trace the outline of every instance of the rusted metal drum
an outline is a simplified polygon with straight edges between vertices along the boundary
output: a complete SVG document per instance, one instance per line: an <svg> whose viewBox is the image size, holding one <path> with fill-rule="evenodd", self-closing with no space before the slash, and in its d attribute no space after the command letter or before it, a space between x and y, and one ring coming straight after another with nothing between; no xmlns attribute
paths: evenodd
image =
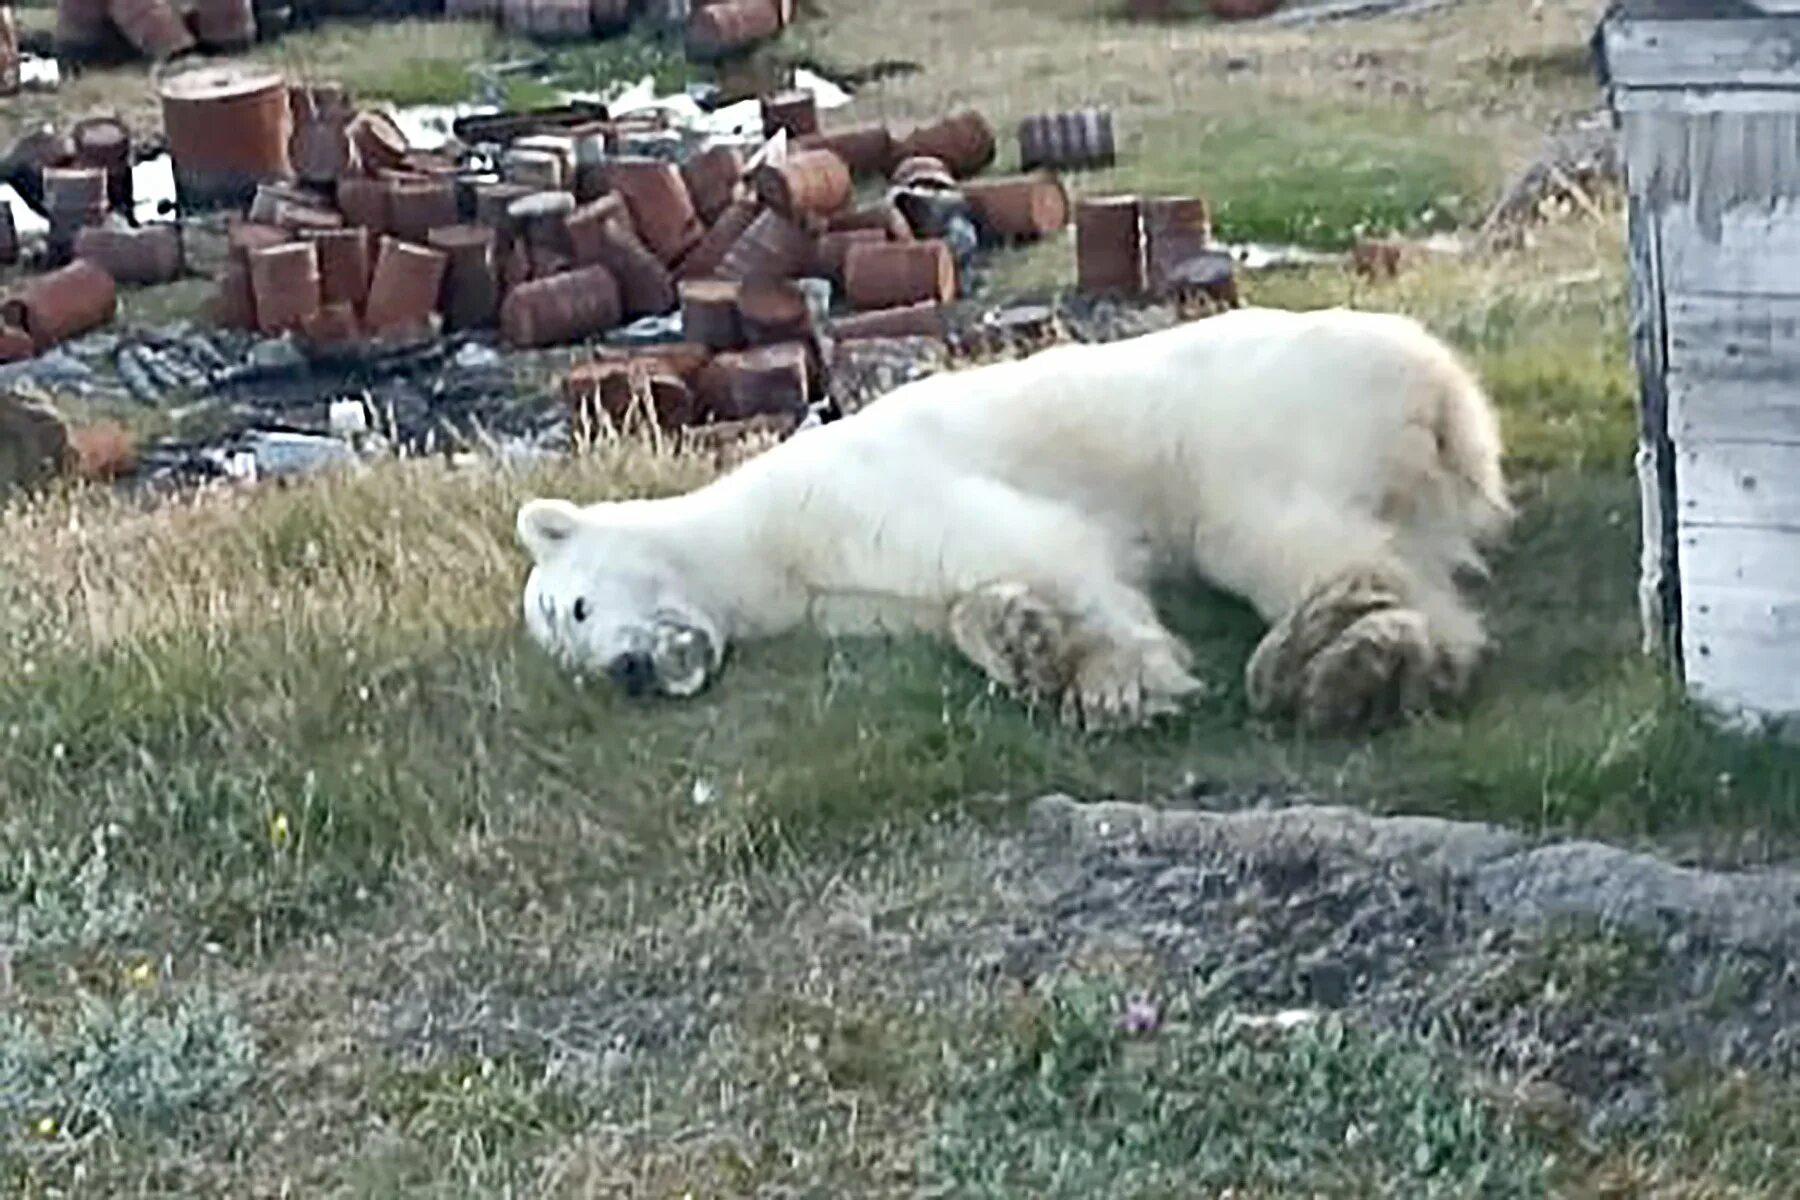
<svg viewBox="0 0 1800 1200"><path fill-rule="evenodd" d="M980 113L972 109L961 111L932 124L915 129L897 147L896 156L927 156L940 159L957 178L965 178L982 170L992 163L996 155L996 143L992 128Z"/></svg>
<svg viewBox="0 0 1800 1200"><path fill-rule="evenodd" d="M674 263L700 240L705 231L679 169L675 164L645 157L617 158L606 163L604 175L607 185L624 199L639 237L665 263Z"/></svg>
<svg viewBox="0 0 1800 1200"><path fill-rule="evenodd" d="M492 325L497 318L500 300L500 282L496 231L482 225L461 224L438 227L430 233L430 246L446 255L447 259L439 306L448 329L463 330Z"/></svg>
<svg viewBox="0 0 1800 1200"><path fill-rule="evenodd" d="M817 133L819 128L816 98L809 90L790 89L763 97L761 101L764 135L772 137L780 130L795 138Z"/></svg>
<svg viewBox="0 0 1800 1200"><path fill-rule="evenodd" d="M162 62L196 48L195 39L182 18L166 0L109 0L108 14L116 26L139 52L154 62Z"/></svg>
<svg viewBox="0 0 1800 1200"><path fill-rule="evenodd" d="M1117 161L1112 114L1104 109L1088 108L1069 112L1035 115L1023 119L1017 127L1021 169L1028 171L1039 168L1074 169L1111 167Z"/></svg>
<svg viewBox="0 0 1800 1200"><path fill-rule="evenodd" d="M914 241L914 233L904 216L894 204L883 200L877 203L839 213L830 218L827 225L828 231L839 231L855 229L882 229L891 241Z"/></svg>
<svg viewBox="0 0 1800 1200"><path fill-rule="evenodd" d="M576 366L564 380L564 396L575 431L588 436L601 425L602 416L616 426L629 426L647 415L666 431L690 425L699 412L687 382L652 359L597 360ZM650 412L642 411L647 403Z"/></svg>
<svg viewBox="0 0 1800 1200"><path fill-rule="evenodd" d="M257 29L254 6L250 0L194 0L194 27L197 38L204 47L216 52L236 52L247 50L256 41Z"/></svg>
<svg viewBox="0 0 1800 1200"><path fill-rule="evenodd" d="M216 293L212 300L211 313L213 323L223 328L245 330L254 328L256 324L254 293L247 264L231 260L220 274Z"/></svg>
<svg viewBox="0 0 1800 1200"><path fill-rule="evenodd" d="M387 232L390 224L390 181L359 176L345 176L338 181L335 191L338 207L348 224L364 227L378 233Z"/></svg>
<svg viewBox="0 0 1800 1200"><path fill-rule="evenodd" d="M775 35L782 26L781 12L774 0L723 0L692 9L686 29L685 46L690 58L703 61L719 59L738 54Z"/></svg>
<svg viewBox="0 0 1800 1200"><path fill-rule="evenodd" d="M812 273L831 282L840 293L843 288L845 259L851 247L859 243L882 243L888 240L885 231L878 229L851 229L826 232L817 239Z"/></svg>
<svg viewBox="0 0 1800 1200"><path fill-rule="evenodd" d="M246 204L260 183L290 178L292 174L287 155L290 120L285 80L279 72L251 63L213 63L165 73L158 86L180 203L188 208Z"/></svg>
<svg viewBox="0 0 1800 1200"><path fill-rule="evenodd" d="M254 222L233 218L227 224L227 239L229 259L248 269L250 255L258 250L271 246L284 244L294 239L288 231L278 227L262 225Z"/></svg>
<svg viewBox="0 0 1800 1200"><path fill-rule="evenodd" d="M57 0L54 41L57 58L78 62L103 54L118 42L118 35L108 12L108 0Z"/></svg>
<svg viewBox="0 0 1800 1200"><path fill-rule="evenodd" d="M497 181L475 185L474 191L474 218L476 222L494 228L503 234L509 234L513 231L508 213L512 204L523 197L533 194L537 190L525 184L507 181Z"/></svg>
<svg viewBox="0 0 1800 1200"><path fill-rule="evenodd" d="M328 305L345 303L360 307L366 299L372 271L369 230L359 225L341 228L303 231L302 236L316 247L320 271L322 303Z"/></svg>
<svg viewBox="0 0 1800 1200"><path fill-rule="evenodd" d="M736 147L728 145L715 145L690 157L681 167L683 178L699 216L709 226L716 222L733 201L743 168L743 157Z"/></svg>
<svg viewBox="0 0 1800 1200"><path fill-rule="evenodd" d="M1204 198L1195 197L1145 197L1140 204L1144 242L1147 287L1160 292L1168 290L1178 278L1183 264L1207 252L1211 244L1210 210Z"/></svg>
<svg viewBox="0 0 1800 1200"><path fill-rule="evenodd" d="M708 277L718 271L727 255L748 229L760 211L760 207L754 200L744 199L734 203L723 212L699 242L679 263L676 274L678 279L696 279Z"/></svg>
<svg viewBox="0 0 1800 1200"><path fill-rule="evenodd" d="M573 254L576 264L584 266L598 263L607 267L619 286L624 316L629 319L670 312L677 305L677 293L673 277L664 265L626 225L616 222L601 228L586 258L580 251Z"/></svg>
<svg viewBox="0 0 1800 1200"><path fill-rule="evenodd" d="M827 216L843 208L851 199L852 183L849 167L831 150L804 150L790 154L781 165L764 165L753 174L752 183L758 196L769 209L791 218L804 214Z"/></svg>
<svg viewBox="0 0 1800 1200"><path fill-rule="evenodd" d="M1143 290L1145 282L1145 260L1141 224L1141 204L1136 196L1116 196L1083 200L1077 205L1075 220L1076 229L1077 285L1080 291L1092 294L1137 294Z"/></svg>
<svg viewBox="0 0 1800 1200"><path fill-rule="evenodd" d="M436 311L448 265L448 255L442 251L384 235L380 240L379 251L365 307L364 324L369 331L377 333L415 333L428 325L432 313Z"/></svg>
<svg viewBox="0 0 1800 1200"><path fill-rule="evenodd" d="M630 24L632 15L632 0L590 0L590 29L595 35L604 36L624 31Z"/></svg>
<svg viewBox="0 0 1800 1200"><path fill-rule="evenodd" d="M575 341L604 332L619 324L622 314L621 300L616 282L606 267L595 265L519 285L506 294L500 309L500 327L505 341L516 347L538 347Z"/></svg>
<svg viewBox="0 0 1800 1200"><path fill-rule="evenodd" d="M42 173L45 207L49 225L48 238L53 257L61 261L71 252L74 239L81 228L100 224L107 215L107 173L98 167L46 167Z"/></svg>
<svg viewBox="0 0 1800 1200"><path fill-rule="evenodd" d="M989 180L969 181L963 185L962 191L984 232L999 240L1039 238L1062 229L1068 224L1070 214L1069 199L1060 179L1046 172L1026 176Z"/></svg>
<svg viewBox="0 0 1800 1200"><path fill-rule="evenodd" d="M12 265L17 263L20 253L20 244L11 204L0 205L0 265Z"/></svg>
<svg viewBox="0 0 1800 1200"><path fill-rule="evenodd" d="M709 280L686 281L679 286L680 305L683 325L683 335L686 339L715 351L732 350L744 345L745 340L737 306L742 286L735 281Z"/></svg>
<svg viewBox="0 0 1800 1200"><path fill-rule="evenodd" d="M740 280L759 277L790 278L800 275L812 261L815 255L814 238L798 225L776 213L765 209L758 213L727 253L716 272L722 278Z"/></svg>
<svg viewBox="0 0 1800 1200"><path fill-rule="evenodd" d="M741 284L738 299L739 320L746 340L753 345L765 345L806 339L813 333L812 312L803 289L792 280L752 279Z"/></svg>
<svg viewBox="0 0 1800 1200"><path fill-rule="evenodd" d="M135 227L116 225L97 225L81 229L75 236L73 248L76 257L96 263L119 284L143 286L166 283L177 278L181 271L181 245L176 227L168 223Z"/></svg>
<svg viewBox="0 0 1800 1200"><path fill-rule="evenodd" d="M34 356L36 352L35 347L30 336L23 331L9 325L0 325L0 364L23 361Z"/></svg>
<svg viewBox="0 0 1800 1200"><path fill-rule="evenodd" d="M797 149L825 149L836 153L846 164L854 176L885 176L894 165L896 143L889 128L885 124L869 123L835 131L819 132L797 139L795 144Z"/></svg>
<svg viewBox="0 0 1800 1200"><path fill-rule="evenodd" d="M501 0L501 21L504 29L519 36L544 40L577 40L589 38L592 32L591 0Z"/></svg>
<svg viewBox="0 0 1800 1200"><path fill-rule="evenodd" d="M343 215L324 204L316 194L284 184L266 184L259 186L249 209L250 220L257 223L297 231L306 229L341 228L345 223Z"/></svg>
<svg viewBox="0 0 1800 1200"><path fill-rule="evenodd" d="M604 241L609 233L616 230L636 236L629 212L621 197L610 193L593 202L573 208L560 220L562 242L578 265L590 265L601 261L605 250Z"/></svg>
<svg viewBox="0 0 1800 1200"><path fill-rule="evenodd" d="M704 399L712 417L728 420L739 420L760 415L805 414L812 380L811 355L807 346L799 343L782 343L717 356L702 374Z"/></svg>
<svg viewBox="0 0 1800 1200"><path fill-rule="evenodd" d="M570 185L566 175L566 161L559 155L545 150L515 147L508 150L501 156L500 167L503 180L534 190L560 190Z"/></svg>
<svg viewBox="0 0 1800 1200"><path fill-rule="evenodd" d="M955 264L947 243L933 239L904 243L867 243L850 246L845 259L845 292L851 304L859 310L885 309L927 301L946 303L956 297Z"/></svg>
<svg viewBox="0 0 1800 1200"><path fill-rule="evenodd" d="M831 336L838 341L908 337L928 337L944 339L948 328L943 306L927 301L912 305L844 315L833 319L830 326Z"/></svg>
<svg viewBox="0 0 1800 1200"><path fill-rule="evenodd" d="M321 282L318 257L314 246L303 240L257 249L250 254L250 274L259 330L271 334L299 329L302 323L317 312L321 303Z"/></svg>
<svg viewBox="0 0 1800 1200"><path fill-rule="evenodd" d="M116 314L117 292L115 281L98 265L78 258L64 267L32 278L0 304L0 322L29 334L38 354L60 342L86 333L111 321Z"/></svg>
<svg viewBox="0 0 1800 1200"><path fill-rule="evenodd" d="M357 157L365 170L404 170L410 148L403 132L391 117L376 109L365 109L356 113L345 125L346 134L355 147Z"/></svg>
<svg viewBox="0 0 1800 1200"><path fill-rule="evenodd" d="M426 242L432 229L459 223L459 218L454 181L450 178L394 180L388 192L388 232L404 240L420 243Z"/></svg>
<svg viewBox="0 0 1800 1200"><path fill-rule="evenodd" d="M132 141L129 131L123 122L114 117L96 117L77 122L71 132L77 165L105 170L107 177L107 204L111 209L130 212L134 199L131 164Z"/></svg>
<svg viewBox="0 0 1800 1200"><path fill-rule="evenodd" d="M300 332L303 339L316 349L344 346L358 340L362 332L362 325L353 306L346 303L322 304L317 311L301 323Z"/></svg>

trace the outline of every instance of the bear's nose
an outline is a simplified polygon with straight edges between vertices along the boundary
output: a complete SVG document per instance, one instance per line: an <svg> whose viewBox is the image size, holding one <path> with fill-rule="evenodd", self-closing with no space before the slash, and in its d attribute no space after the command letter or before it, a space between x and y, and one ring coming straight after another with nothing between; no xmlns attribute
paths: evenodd
<svg viewBox="0 0 1800 1200"><path fill-rule="evenodd" d="M654 681L655 669L653 659L648 652L632 651L620 655L612 660L607 667L608 676L630 697L639 697L646 692Z"/></svg>

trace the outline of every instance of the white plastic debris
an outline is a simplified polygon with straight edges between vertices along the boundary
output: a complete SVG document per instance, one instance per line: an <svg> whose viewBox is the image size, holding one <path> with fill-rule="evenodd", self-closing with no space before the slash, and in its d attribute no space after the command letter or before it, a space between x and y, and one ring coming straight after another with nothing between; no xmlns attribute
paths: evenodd
<svg viewBox="0 0 1800 1200"><path fill-rule="evenodd" d="M794 89L812 93L816 107L820 109L833 109L849 104L852 98L848 92L828 79L802 67L794 71Z"/></svg>
<svg viewBox="0 0 1800 1200"><path fill-rule="evenodd" d="M351 398L331 401L328 412L328 426L334 436L345 439L351 439L368 432L369 422L367 410L361 400Z"/></svg>
<svg viewBox="0 0 1800 1200"><path fill-rule="evenodd" d="M345 465L355 460L355 456L350 446L338 438L280 431L258 431L249 435L256 477L304 474L331 466Z"/></svg>

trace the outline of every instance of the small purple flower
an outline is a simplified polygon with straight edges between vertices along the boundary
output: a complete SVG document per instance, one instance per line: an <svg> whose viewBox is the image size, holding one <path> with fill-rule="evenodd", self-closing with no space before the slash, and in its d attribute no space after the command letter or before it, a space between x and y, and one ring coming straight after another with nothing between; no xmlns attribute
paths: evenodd
<svg viewBox="0 0 1800 1200"><path fill-rule="evenodd" d="M1154 1003L1144 998L1135 997L1127 1001L1121 1019L1123 1027L1129 1034L1140 1035L1155 1032L1160 1024L1160 1011Z"/></svg>

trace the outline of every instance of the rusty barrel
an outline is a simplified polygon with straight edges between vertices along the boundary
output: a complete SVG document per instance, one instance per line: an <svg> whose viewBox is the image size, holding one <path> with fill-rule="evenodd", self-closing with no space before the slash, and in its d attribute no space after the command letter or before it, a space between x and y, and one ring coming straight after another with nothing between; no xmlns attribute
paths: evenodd
<svg viewBox="0 0 1800 1200"><path fill-rule="evenodd" d="M727 255L753 222L760 210L755 200L743 199L734 202L723 212L693 249L680 260L676 273L678 279L695 279L708 277L718 271Z"/></svg>
<svg viewBox="0 0 1800 1200"><path fill-rule="evenodd" d="M683 178L700 219L710 226L732 205L743 168L743 157L736 147L728 145L714 145L692 156L681 166Z"/></svg>
<svg viewBox="0 0 1800 1200"><path fill-rule="evenodd" d="M335 191L338 207L347 224L364 227L378 233L385 232L389 229L389 202L392 181L358 176L346 176L338 180Z"/></svg>
<svg viewBox="0 0 1800 1200"><path fill-rule="evenodd" d="M256 324L254 294L247 263L229 260L218 278L216 291L211 304L211 320L221 328L244 330L253 329Z"/></svg>
<svg viewBox="0 0 1800 1200"><path fill-rule="evenodd" d="M769 209L791 218L804 214L827 216L843 208L851 199L852 183L849 167L831 150L803 150L789 154L781 165L766 165L755 171L752 181L756 194Z"/></svg>
<svg viewBox="0 0 1800 1200"><path fill-rule="evenodd" d="M843 288L845 259L851 247L859 243L882 243L888 240L885 231L878 229L856 228L827 232L817 239L812 273L829 281L841 292Z"/></svg>
<svg viewBox="0 0 1800 1200"><path fill-rule="evenodd" d="M778 33L783 23L781 11L774 0L721 0L703 7L695 6L689 15L684 43L689 57L703 61L720 59L740 54Z"/></svg>
<svg viewBox="0 0 1800 1200"><path fill-rule="evenodd" d="M1141 204L1136 196L1111 196L1084 200L1077 204L1075 217L1078 290L1088 293L1136 294L1143 290L1145 282L1145 260L1141 224Z"/></svg>
<svg viewBox="0 0 1800 1200"><path fill-rule="evenodd" d="M938 158L959 178L966 178L986 168L996 157L996 140L991 126L979 112L970 109L957 112L939 121L913 130L896 148L897 156L926 156Z"/></svg>
<svg viewBox="0 0 1800 1200"><path fill-rule="evenodd" d="M1158 291L1168 290L1179 277L1182 265L1206 253L1211 245L1210 211L1204 199L1196 196L1143 198L1140 206L1144 244L1147 286Z"/></svg>
<svg viewBox="0 0 1800 1200"><path fill-rule="evenodd" d="M605 36L623 31L629 26L632 18L632 0L590 0L589 22L591 31L598 35Z"/></svg>
<svg viewBox="0 0 1800 1200"><path fill-rule="evenodd" d="M253 250L249 257L250 275L258 327L264 333L272 334L296 330L319 310L321 299L321 281L317 251L310 242L294 241Z"/></svg>
<svg viewBox="0 0 1800 1200"><path fill-rule="evenodd" d="M253 0L194 0L194 30L199 42L208 49L217 52L238 52L249 49L256 40L257 26Z"/></svg>
<svg viewBox="0 0 1800 1200"><path fill-rule="evenodd" d="M789 89L762 97L760 103L764 135L771 137L784 130L792 139L816 133L819 128L816 98L811 92L800 89Z"/></svg>
<svg viewBox="0 0 1800 1200"><path fill-rule="evenodd" d="M833 338L840 341L912 337L928 337L942 339L946 336L948 327L943 307L936 302L926 301L915 304L838 316L831 321L830 330Z"/></svg>
<svg viewBox="0 0 1800 1200"><path fill-rule="evenodd" d="M42 172L45 208L49 226L48 238L53 256L60 260L71 252L74 238L80 229L101 223L107 215L107 175L103 169L94 167L46 167Z"/></svg>
<svg viewBox="0 0 1800 1200"><path fill-rule="evenodd" d="M894 164L896 143L886 124L869 123L832 131L815 133L796 139L795 146L800 149L825 149L837 154L849 168L854 176L885 176Z"/></svg>
<svg viewBox="0 0 1800 1200"><path fill-rule="evenodd" d="M77 165L105 170L107 178L107 204L112 209L129 212L132 208L134 199L131 163L132 141L129 131L123 122L113 117L94 117L77 122L71 131Z"/></svg>
<svg viewBox="0 0 1800 1200"><path fill-rule="evenodd" d="M812 263L815 253L813 237L798 225L777 213L765 209L759 212L725 255L716 272L722 278L740 280L758 277L789 278L800 274Z"/></svg>
<svg viewBox="0 0 1800 1200"><path fill-rule="evenodd" d="M448 255L440 250L384 235L381 240L365 306L364 320L366 328L373 333L416 333L427 325L432 313L436 311L448 265Z"/></svg>
<svg viewBox="0 0 1800 1200"><path fill-rule="evenodd" d="M1117 159L1111 112L1100 108L1087 108L1067 112L1033 115L1020 120L1017 133L1021 169L1027 171L1039 168L1074 169L1111 167Z"/></svg>
<svg viewBox="0 0 1800 1200"><path fill-rule="evenodd" d="M702 373L703 398L712 416L727 420L740 420L756 416L784 414L803 415L806 411L812 376L810 350L802 343L783 343L718 355Z"/></svg>
<svg viewBox="0 0 1800 1200"><path fill-rule="evenodd" d="M930 155L911 155L898 160L891 173L891 183L897 188L926 188L953 189L957 180L943 160Z"/></svg>
<svg viewBox="0 0 1800 1200"><path fill-rule="evenodd" d="M409 149L404 133L391 117L377 110L367 109L358 112L345 124L346 134L354 146L357 157L366 171L404 170Z"/></svg>
<svg viewBox="0 0 1800 1200"><path fill-rule="evenodd" d="M362 326L354 306L341 302L322 304L316 312L301 322L300 333L303 339L317 349L341 346L357 341L362 333Z"/></svg>
<svg viewBox="0 0 1800 1200"><path fill-rule="evenodd" d="M81 61L105 53L114 45L118 36L108 12L108 0L57 0L54 33L54 48L59 59Z"/></svg>
<svg viewBox="0 0 1800 1200"><path fill-rule="evenodd" d="M983 230L992 237L1001 240L1038 238L1061 230L1068 224L1070 212L1067 193L1058 178L1046 172L1023 176L966 182L961 189Z"/></svg>
<svg viewBox="0 0 1800 1200"><path fill-rule="evenodd" d="M20 243L11 204L0 205L0 265L12 265L18 262L20 252Z"/></svg>
<svg viewBox="0 0 1800 1200"><path fill-rule="evenodd" d="M84 228L76 233L73 246L74 256L97 264L120 285L156 285L174 280L181 272L181 247L177 229L168 223L136 227L113 225L97 225Z"/></svg>
<svg viewBox="0 0 1800 1200"><path fill-rule="evenodd" d="M863 243L850 246L845 259L845 292L852 306L860 310L884 309L928 301L943 303L954 299L956 292L955 264L947 243L933 239L904 243Z"/></svg>
<svg viewBox="0 0 1800 1200"><path fill-rule="evenodd" d="M621 300L616 282L606 267L596 265L521 284L511 290L502 302L499 321L504 339L514 347L537 347L575 341L604 332L619 324L622 314Z"/></svg>
<svg viewBox="0 0 1800 1200"><path fill-rule="evenodd" d="M0 364L22 361L35 356L36 349L30 336L23 331L9 325L0 324Z"/></svg>
<svg viewBox="0 0 1800 1200"><path fill-rule="evenodd" d="M369 230L361 226L354 225L335 229L303 230L302 237L316 246L321 282L321 301L325 305L340 304L362 305L367 297L372 268Z"/></svg>
<svg viewBox="0 0 1800 1200"><path fill-rule="evenodd" d="M738 310L741 285L734 281L706 279L687 281L678 286L684 338L715 351L735 349L743 345L745 341Z"/></svg>
<svg viewBox="0 0 1800 1200"><path fill-rule="evenodd" d="M913 230L897 207L887 200L842 212L830 218L827 225L828 231L834 232L857 229L877 229L885 232L890 241L909 241L914 239Z"/></svg>
<svg viewBox="0 0 1800 1200"><path fill-rule="evenodd" d="M496 230L481 225L460 224L439 227L430 233L429 245L447 256L439 304L447 329L462 330L490 326L497 319L500 301L500 280Z"/></svg>
<svg viewBox="0 0 1800 1200"><path fill-rule="evenodd" d="M698 413L694 398L686 382L653 359L598 360L576 366L564 380L564 395L575 429L587 433L600 424L602 415L616 426L629 425L642 415L642 406L647 400L654 421L665 430L679 428L692 423Z"/></svg>
<svg viewBox="0 0 1800 1200"><path fill-rule="evenodd" d="M109 0L108 13L115 26L138 51L153 62L162 62L196 48L194 37L181 17L166 0Z"/></svg>
<svg viewBox="0 0 1800 1200"><path fill-rule="evenodd" d="M421 178L392 181L388 193L388 232L405 241L424 243L433 229L459 223L460 215L458 210L454 180L447 178Z"/></svg>
<svg viewBox="0 0 1800 1200"><path fill-rule="evenodd" d="M60 342L76 337L111 321L116 313L117 293L115 281L98 264L78 259L59 269L33 277L0 305L0 322L29 334L35 349L39 353Z"/></svg>
<svg viewBox="0 0 1800 1200"><path fill-rule="evenodd" d="M674 280L668 269L626 225L616 222L601 228L585 254L578 251L573 254L575 262L582 266L598 263L607 267L619 286L624 316L630 319L669 312L677 306L677 294Z"/></svg>
<svg viewBox="0 0 1800 1200"><path fill-rule="evenodd" d="M591 0L501 0L501 24L507 31L524 37L548 40L575 40L588 38L592 32Z"/></svg>
<svg viewBox="0 0 1800 1200"><path fill-rule="evenodd" d="M590 265L601 261L606 237L612 231L623 231L635 235L629 212L620 196L608 194L593 202L572 208L561 220L561 237L575 262L580 265Z"/></svg>
<svg viewBox="0 0 1800 1200"><path fill-rule="evenodd" d="M247 203L260 183L290 178L291 174L287 153L290 119L284 76L274 70L250 63L216 63L165 73L158 85L167 138L182 206L197 209L222 205L237 206Z"/></svg>
<svg viewBox="0 0 1800 1200"><path fill-rule="evenodd" d="M737 304L740 325L746 341L754 345L765 345L804 339L812 335L812 312L803 289L792 280L754 279L741 283Z"/></svg>
<svg viewBox="0 0 1800 1200"><path fill-rule="evenodd" d="M606 184L624 199L639 237L664 263L674 263L704 236L704 229L679 168L671 163L645 157L611 159L605 166L604 176Z"/></svg>

